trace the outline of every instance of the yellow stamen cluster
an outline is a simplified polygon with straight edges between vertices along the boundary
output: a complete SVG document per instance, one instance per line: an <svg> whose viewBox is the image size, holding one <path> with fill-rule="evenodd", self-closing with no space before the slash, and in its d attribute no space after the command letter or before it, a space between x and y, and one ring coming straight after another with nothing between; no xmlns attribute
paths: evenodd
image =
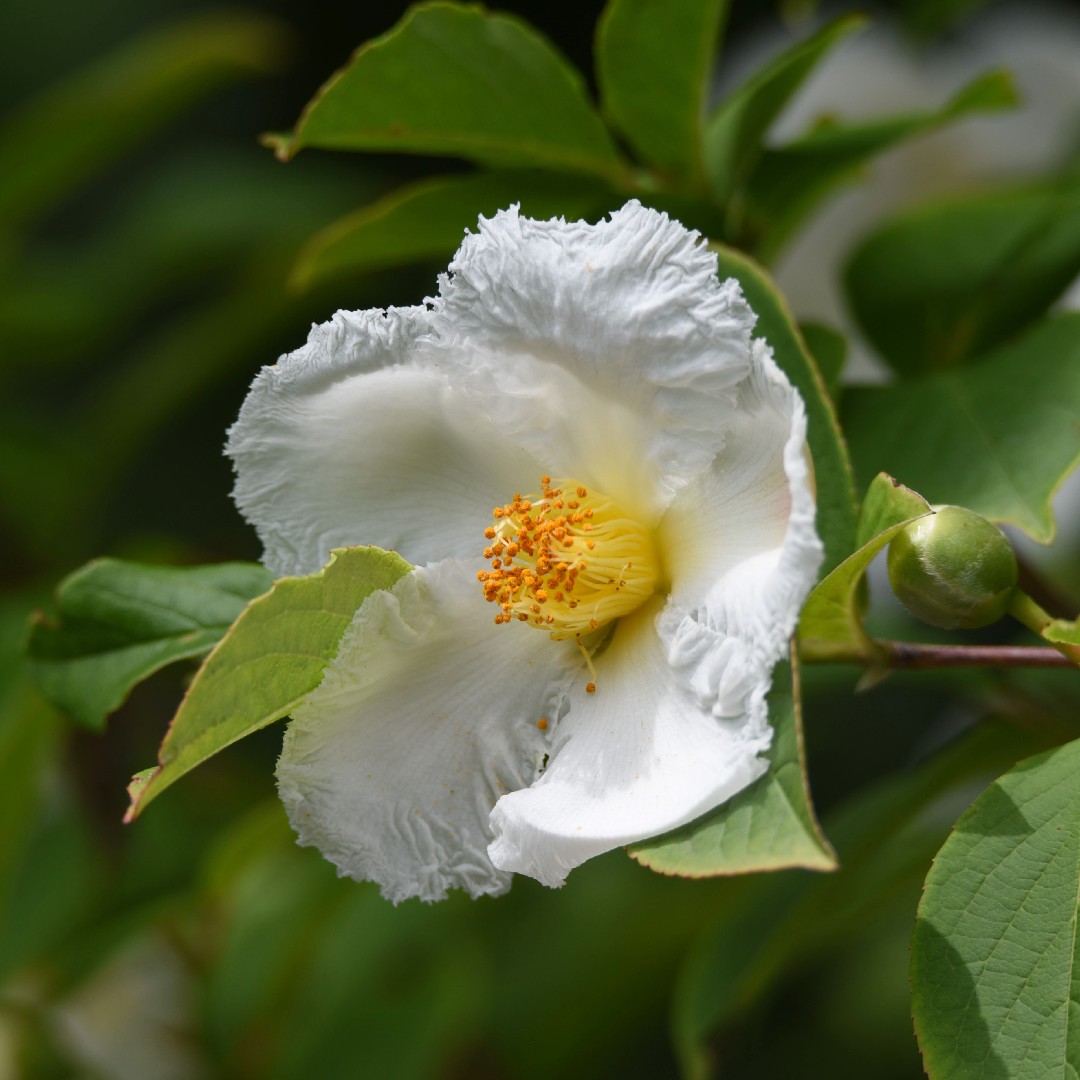
<svg viewBox="0 0 1080 1080"><path fill-rule="evenodd" d="M540 479L541 494L526 496L516 494L511 502L493 510L494 524L484 532L489 544L483 552L492 569L477 573L487 600L498 605L495 623L507 623L517 620L548 631L556 639L582 636L635 609L656 590L661 572L650 534L641 524L626 516L612 500L573 480L554 481L546 475Z"/></svg>

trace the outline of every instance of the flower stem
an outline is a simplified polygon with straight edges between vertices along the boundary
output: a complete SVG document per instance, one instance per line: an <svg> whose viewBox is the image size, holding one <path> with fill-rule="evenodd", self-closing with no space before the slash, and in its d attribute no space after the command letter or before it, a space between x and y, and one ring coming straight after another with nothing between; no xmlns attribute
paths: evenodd
<svg viewBox="0 0 1080 1080"><path fill-rule="evenodd" d="M1037 603L1029 596L1018 589L1014 593L1008 609L1010 615L1037 634L1041 634L1043 628L1052 621L1052 617Z"/></svg>

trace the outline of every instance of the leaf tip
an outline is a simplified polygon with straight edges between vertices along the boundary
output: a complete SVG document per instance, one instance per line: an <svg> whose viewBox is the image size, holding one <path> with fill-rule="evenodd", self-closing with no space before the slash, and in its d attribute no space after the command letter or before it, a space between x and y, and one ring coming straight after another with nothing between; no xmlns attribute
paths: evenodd
<svg viewBox="0 0 1080 1080"><path fill-rule="evenodd" d="M288 163L299 149L295 135L279 132L268 132L261 135L258 140L261 145L272 150L278 161Z"/></svg>
<svg viewBox="0 0 1080 1080"><path fill-rule="evenodd" d="M990 113L1007 111L1022 105L1022 95L1014 76L1008 69L998 68L984 72L965 85L948 101L941 114L941 119L958 119L970 113Z"/></svg>
<svg viewBox="0 0 1080 1080"><path fill-rule="evenodd" d="M122 819L124 824L131 824L138 816L147 801L147 790L152 781L161 772L161 766L159 765L141 771L135 774L127 787L130 804Z"/></svg>

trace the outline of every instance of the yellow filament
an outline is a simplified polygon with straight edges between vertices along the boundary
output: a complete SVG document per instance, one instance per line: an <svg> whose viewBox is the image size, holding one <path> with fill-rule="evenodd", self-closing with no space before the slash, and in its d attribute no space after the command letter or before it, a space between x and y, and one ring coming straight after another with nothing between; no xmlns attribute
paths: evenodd
<svg viewBox="0 0 1080 1080"><path fill-rule="evenodd" d="M611 499L571 479L553 481L544 475L540 495L515 495L511 502L493 510L493 524L484 532L489 542L484 552L492 568L478 574L486 599L498 606L495 623L518 621L548 631L555 640L587 635L636 608L657 590L661 571L651 536L641 524L626 515Z"/></svg>

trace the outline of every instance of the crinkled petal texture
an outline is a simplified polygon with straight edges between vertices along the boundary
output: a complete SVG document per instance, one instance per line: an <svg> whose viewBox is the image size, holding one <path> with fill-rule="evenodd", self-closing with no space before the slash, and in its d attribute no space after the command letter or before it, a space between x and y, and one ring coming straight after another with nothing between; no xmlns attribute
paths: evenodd
<svg viewBox="0 0 1080 1080"><path fill-rule="evenodd" d="M468 236L440 283L440 295L434 302L433 323L448 350L469 360L461 376L476 393L478 404L513 442L544 462L551 476L575 476L601 490L644 521L655 522L677 492L706 467L721 447L737 408L738 387L751 371L749 340L755 318L734 280L717 281L715 258L698 236L664 215L631 202L597 225L530 220L510 210L482 223L479 233Z"/></svg>
<svg viewBox="0 0 1080 1080"><path fill-rule="evenodd" d="M491 816L497 839L488 851L495 865L559 886L568 871L599 852L664 833L696 819L753 782L768 766L762 755L771 741L766 698L773 666L785 653L802 602L815 581L823 552L814 527L814 502L805 448L805 416L802 403L760 342L755 342L753 373L740 388L739 416L725 449L704 473L678 495L660 527L661 547L672 582L671 595L661 610L659 600L620 621L606 649L595 659L597 692L590 695L574 691L546 770L532 787L502 797Z"/></svg>
<svg viewBox="0 0 1080 1080"><path fill-rule="evenodd" d="M767 346L759 340L752 345L754 363L748 378L740 385L738 403L725 447L673 504L659 528L673 599L708 626L740 639L770 666L778 659L794 627L802 603L816 579L823 548L816 532L813 481L806 442L806 416L802 400L776 365Z"/></svg>
<svg viewBox="0 0 1080 1080"><path fill-rule="evenodd" d="M717 281L715 259L698 237L664 215L631 203L600 224L531 221L506 210L467 236L434 298L421 308L342 314L312 332L308 345L261 372L230 434L238 504L263 537L266 564L279 573L314 572L337 545L372 544L396 550L423 569L364 604L321 685L290 727L279 773L283 797L304 842L317 844L347 874L379 881L390 897L436 897L455 884L475 894L500 891L512 870L558 885L569 869L600 851L663 833L706 812L762 774L770 734L764 696L820 562L802 402L751 332L754 318L735 281ZM587 694L578 648L516 623L496 627L476 581L492 508L534 490L541 475L573 478L607 495L653 533L670 589L613 626L596 658L597 693Z"/></svg>
<svg viewBox="0 0 1080 1080"><path fill-rule="evenodd" d="M542 467L525 450L500 445L501 433L474 404L431 340L429 311L417 308L337 313L329 323L314 327L306 346L260 372L229 435L228 451L236 467L235 500L263 539L265 565L277 575L312 573L325 564L333 548L366 543L397 551L412 563L426 563L449 557L475 557L495 500L529 478L533 484Z"/></svg>
<svg viewBox="0 0 1080 1080"><path fill-rule="evenodd" d="M737 414L739 389L751 368L749 341L754 318L735 281L718 282L715 257L685 227L633 202L597 225L524 219L514 210L500 213L465 241L429 307L338 314L328 323L314 327L306 345L259 373L231 431L227 448L236 468L234 498L263 540L265 565L277 574L312 573L324 564L333 548L363 543L396 550L412 563L477 556L492 507L507 502L515 492L535 492L541 474L573 477L604 492L646 523L656 523L674 495L713 460Z"/></svg>
<svg viewBox="0 0 1080 1080"><path fill-rule="evenodd" d="M280 795L302 844L316 846L345 876L378 882L388 899L440 900L451 886L465 889L473 896L504 892L511 875L494 867L485 853L492 836L488 817L499 796L531 782L545 753L545 737L537 721L554 719L581 659L566 649L535 649L529 634L510 634L493 623L482 596L462 564L449 560L407 575L392 590L374 593L358 611L320 687L293 715L277 770Z"/></svg>

